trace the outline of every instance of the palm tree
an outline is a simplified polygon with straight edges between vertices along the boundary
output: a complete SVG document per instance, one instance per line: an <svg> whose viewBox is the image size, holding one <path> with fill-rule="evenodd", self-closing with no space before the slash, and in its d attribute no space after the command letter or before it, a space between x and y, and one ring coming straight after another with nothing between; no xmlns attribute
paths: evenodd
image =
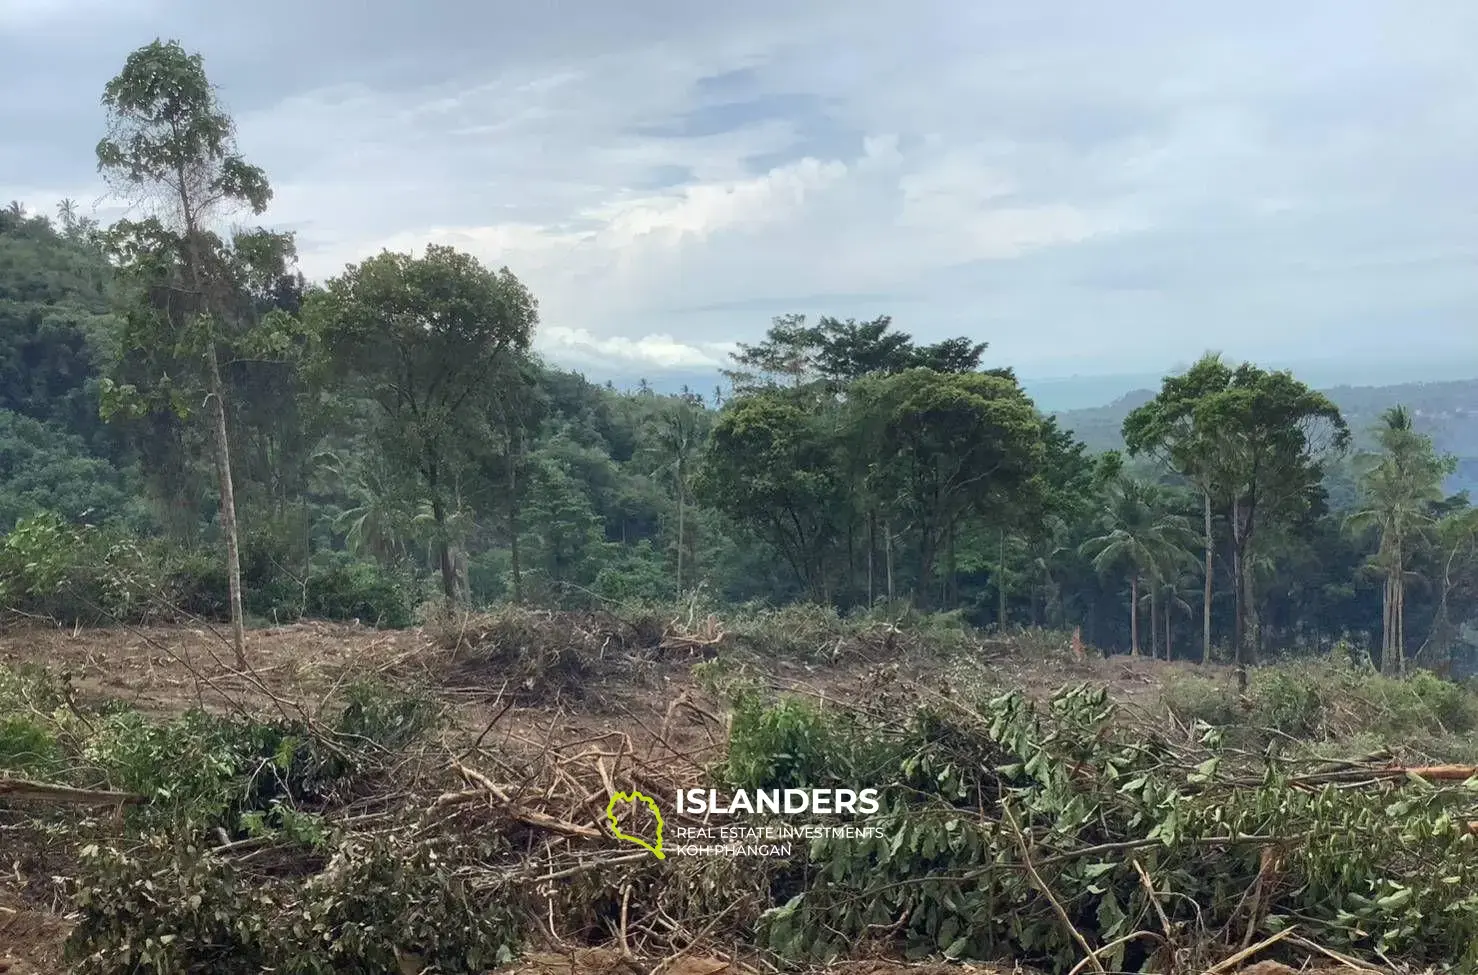
<svg viewBox="0 0 1478 975"><path fill-rule="evenodd" d="M77 222L77 203L70 198L64 198L57 205L57 213L64 229L70 232Z"/></svg>
<svg viewBox="0 0 1478 975"><path fill-rule="evenodd" d="M1406 664L1405 643L1405 590L1409 561L1416 546L1435 523L1433 506L1442 500L1442 481L1453 469L1453 460L1436 455L1431 439L1415 431L1411 412L1399 404L1384 412L1375 433L1380 451L1362 457L1364 469L1360 482L1365 504L1348 518L1349 525L1357 531L1377 530L1380 544L1372 563L1384 573L1383 601L1382 670L1387 673L1404 673Z"/></svg>
<svg viewBox="0 0 1478 975"><path fill-rule="evenodd" d="M1180 563L1163 567L1162 573L1153 590L1157 597L1161 612L1161 632L1164 638L1164 659L1169 662L1173 656L1173 643L1174 621L1177 616L1193 616L1193 609L1186 596L1197 592L1199 585L1196 574L1187 574ZM1193 560L1191 553L1187 553Z"/></svg>
<svg viewBox="0 0 1478 975"><path fill-rule="evenodd" d="M684 571L684 553L686 546L686 498L688 478L693 461L701 444L702 435L694 400L690 395L676 397L672 409L665 410L656 417L650 448L661 465L654 474L672 474L677 505L678 525L676 577L676 592L679 598L683 595Z"/></svg>
<svg viewBox="0 0 1478 975"><path fill-rule="evenodd" d="M1104 534L1085 541L1080 548L1081 553L1091 558L1094 569L1102 575L1123 570L1130 581L1131 651L1136 656L1140 655L1139 608L1141 584L1147 582L1152 586L1173 566L1181 564L1191 557L1189 551L1197 540L1186 518L1164 510L1162 493L1153 486L1127 476L1121 476L1109 484L1103 518Z"/></svg>
<svg viewBox="0 0 1478 975"><path fill-rule="evenodd" d="M351 506L332 517L332 530L343 535L346 548L356 555L370 555L383 563L392 563L408 555L415 531L415 516L399 485L384 477L375 468L351 466L333 451L322 451L315 457L334 489L348 496Z"/></svg>

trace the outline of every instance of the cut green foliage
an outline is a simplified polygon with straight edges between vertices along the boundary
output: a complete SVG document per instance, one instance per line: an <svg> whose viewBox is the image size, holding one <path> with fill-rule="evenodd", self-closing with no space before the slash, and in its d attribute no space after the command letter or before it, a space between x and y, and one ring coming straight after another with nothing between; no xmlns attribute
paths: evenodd
<svg viewBox="0 0 1478 975"><path fill-rule="evenodd" d="M1013 958L1063 972L1081 959L1081 951L1024 866L1027 857L1077 930L1104 953L1109 970L1144 971L1162 938L1126 939L1140 927L1162 932L1157 911L1165 912L1172 936L1202 947L1209 932L1254 930L1253 939L1295 924L1311 938L1349 952L1395 952L1415 961L1474 961L1478 876L1469 827L1478 799L1471 790L1416 785L1400 789L1290 788L1291 769L1246 767L1212 747L1193 757L1140 731L1119 727L1102 692L1083 688L1061 692L1042 710L1011 694L971 707L946 704L920 711L904 728L817 732L819 717L798 720L790 704L736 726L735 748L788 748L811 768L856 770L856 748L893 765L872 780L891 798L868 825L882 826L882 836L869 840L830 838L812 841L809 865L794 870L795 895L766 914L763 937L782 957L818 961L848 953L857 941L881 930L911 957ZM1244 900L1263 875L1267 886L1260 903ZM1152 906L1136 860L1159 891Z"/></svg>

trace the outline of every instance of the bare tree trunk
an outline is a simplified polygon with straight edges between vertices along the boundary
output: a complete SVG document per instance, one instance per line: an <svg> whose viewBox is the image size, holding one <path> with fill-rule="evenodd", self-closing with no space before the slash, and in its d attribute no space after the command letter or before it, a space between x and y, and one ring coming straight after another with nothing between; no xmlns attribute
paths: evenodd
<svg viewBox="0 0 1478 975"><path fill-rule="evenodd" d="M232 628L233 652L238 666L246 670L244 622L240 561L239 538L224 397L224 389L214 337L207 341L207 357L210 377L214 435L220 492L222 529L225 536L228 564L228 582Z"/></svg>
<svg viewBox="0 0 1478 975"><path fill-rule="evenodd" d="M1202 664L1209 664L1211 655L1213 580L1213 558L1214 546L1211 496L1209 490L1203 493L1204 541L1204 574L1203 597L1202 642Z"/></svg>
<svg viewBox="0 0 1478 975"><path fill-rule="evenodd" d="M221 522L227 548L228 587L231 607L233 651L237 665L246 670L244 619L240 565L239 539L224 392L215 332L213 328L206 339L206 356L214 425L214 435L221 507ZM185 243L188 281L199 304L194 310L196 314L209 314L209 305L203 285L195 209L186 191L187 184L182 169L176 167L180 180L177 185L185 227Z"/></svg>
<svg viewBox="0 0 1478 975"><path fill-rule="evenodd" d="M1007 622L1007 589L1006 564L1006 532L1004 528L999 530L998 564L997 568L998 574L998 618L997 627L1003 633Z"/></svg>
<svg viewBox="0 0 1478 975"><path fill-rule="evenodd" d="M877 523L876 512L870 508L868 516L868 543L867 566L867 598L869 607L873 605L875 598L875 578L876 532Z"/></svg>
<svg viewBox="0 0 1478 975"><path fill-rule="evenodd" d="M444 504L435 489L434 480L432 484L433 492L432 502L433 516L437 534L437 554L443 585L443 590L449 606L455 606L457 600L455 567L453 561L450 543L447 534L447 520Z"/></svg>
<svg viewBox="0 0 1478 975"><path fill-rule="evenodd" d="M1243 636L1245 650L1241 663L1246 664L1255 664L1259 658L1260 626L1255 596L1254 560L1250 556L1250 552L1244 552L1240 559L1242 573L1244 623Z"/></svg>
<svg viewBox="0 0 1478 975"><path fill-rule="evenodd" d="M678 537L677 543L676 586L677 597L681 599L683 592L683 559L685 539L685 512L683 474L682 465L679 463L677 471Z"/></svg>
<svg viewBox="0 0 1478 975"><path fill-rule="evenodd" d="M1396 623L1396 645L1398 665L1398 673L1404 677L1407 671L1407 663L1405 651L1404 628L1404 619L1405 601L1404 596L1405 582L1404 575L1398 575L1397 588Z"/></svg>
<svg viewBox="0 0 1478 975"><path fill-rule="evenodd" d="M1172 644L1173 612L1174 600L1172 598L1164 613L1165 635L1165 660L1169 663L1172 659Z"/></svg>
<svg viewBox="0 0 1478 975"><path fill-rule="evenodd" d="M1159 647L1159 619L1157 594L1158 590L1157 580L1152 577L1149 581L1151 653L1151 659L1158 659Z"/></svg>
<svg viewBox="0 0 1478 975"><path fill-rule="evenodd" d="M895 584L893 568L891 520L884 520L884 536L886 583L887 599L891 604L895 599Z"/></svg>
<svg viewBox="0 0 1478 975"><path fill-rule="evenodd" d="M1138 590L1139 579L1137 573L1131 576L1131 597L1130 601L1131 615L1131 650L1132 656L1140 656L1139 645Z"/></svg>
<svg viewBox="0 0 1478 975"><path fill-rule="evenodd" d="M1393 654L1392 647L1394 591L1392 579L1388 573L1383 585L1381 666L1381 671L1389 675L1393 669Z"/></svg>

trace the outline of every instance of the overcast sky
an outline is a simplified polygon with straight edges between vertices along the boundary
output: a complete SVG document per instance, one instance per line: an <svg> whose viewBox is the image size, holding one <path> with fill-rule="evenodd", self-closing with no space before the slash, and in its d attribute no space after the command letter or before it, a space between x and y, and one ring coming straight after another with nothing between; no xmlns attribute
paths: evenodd
<svg viewBox="0 0 1478 975"><path fill-rule="evenodd" d="M514 270L541 300L541 347L555 360L600 374L708 370L723 361L730 342L759 339L774 314L888 315L924 341L963 333L990 342L989 358L1031 375L1154 371L1187 361L1209 347L1275 364L1320 358L1478 365L1478 4L1468 0L1255 0L1234 4L1081 0L749 0L739 3L650 0L253 0L0 0L0 198L48 208L61 196L98 201L93 149L104 128L99 94L131 49L162 35L199 52L239 126L240 150L267 171L277 194L266 220L297 233L305 273L319 279L383 248L415 250L434 239Z"/></svg>

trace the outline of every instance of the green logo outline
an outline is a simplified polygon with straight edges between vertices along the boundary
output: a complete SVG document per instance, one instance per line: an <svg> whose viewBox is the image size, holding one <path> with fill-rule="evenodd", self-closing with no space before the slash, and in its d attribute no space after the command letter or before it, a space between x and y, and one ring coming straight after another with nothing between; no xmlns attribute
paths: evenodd
<svg viewBox="0 0 1478 975"><path fill-rule="evenodd" d="M617 792L611 796L606 812L607 821L614 835L618 839L634 843L650 851L659 859L665 859L665 855L662 851L664 822L659 808L654 800L636 789L629 793ZM654 845L639 837L627 834L620 829L616 819L615 806L619 801L636 802L644 802L652 812L656 820L656 839Z"/></svg>

